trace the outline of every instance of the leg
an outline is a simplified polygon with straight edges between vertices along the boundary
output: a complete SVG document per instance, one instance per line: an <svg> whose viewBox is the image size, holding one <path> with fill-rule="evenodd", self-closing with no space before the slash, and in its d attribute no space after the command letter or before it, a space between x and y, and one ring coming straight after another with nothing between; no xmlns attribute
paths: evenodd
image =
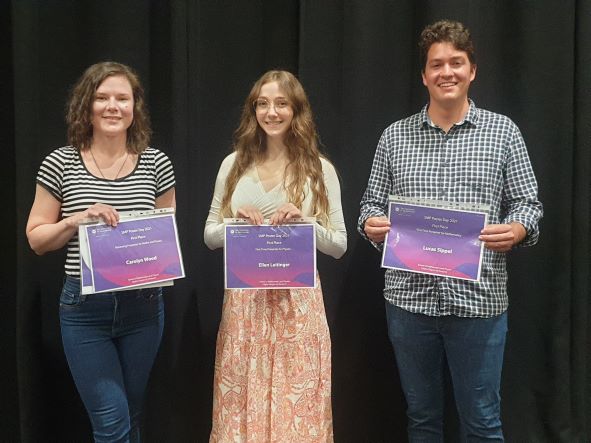
<svg viewBox="0 0 591 443"><path fill-rule="evenodd" d="M90 417L96 442L127 442L130 424L125 388L117 351L111 337L111 328L113 321L113 301L109 295L101 294L87 297L79 295L79 280L67 278L60 299L60 320L63 344L69 366L79 393Z"/></svg>
<svg viewBox="0 0 591 443"><path fill-rule="evenodd" d="M408 428L409 442L443 442L443 410L444 406L443 375L443 343L438 330L438 318L411 313L386 302L386 308L389 336L393 346L398 367L402 386L407 402Z"/></svg>
<svg viewBox="0 0 591 443"><path fill-rule="evenodd" d="M466 318L450 317L442 330L445 338L445 344L456 403L463 433L468 442L504 442L500 414L500 385L507 324L507 313L491 318Z"/></svg>
<svg viewBox="0 0 591 443"><path fill-rule="evenodd" d="M140 418L148 380L161 341L164 324L164 309L161 288L149 288L135 291L128 291L114 295L118 304L116 335L117 335L116 344L122 371L129 409L130 423L130 443L140 442Z"/></svg>

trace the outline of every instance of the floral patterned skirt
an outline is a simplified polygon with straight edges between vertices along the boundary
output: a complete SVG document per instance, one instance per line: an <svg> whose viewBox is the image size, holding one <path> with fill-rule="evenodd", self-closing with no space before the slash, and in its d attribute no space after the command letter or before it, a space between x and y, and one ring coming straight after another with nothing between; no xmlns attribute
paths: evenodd
<svg viewBox="0 0 591 443"><path fill-rule="evenodd" d="M225 290L222 317L217 339L214 382L213 419L210 443L243 442L263 443L272 442L333 442L331 399L331 345L320 283L316 289L256 290Z"/></svg>

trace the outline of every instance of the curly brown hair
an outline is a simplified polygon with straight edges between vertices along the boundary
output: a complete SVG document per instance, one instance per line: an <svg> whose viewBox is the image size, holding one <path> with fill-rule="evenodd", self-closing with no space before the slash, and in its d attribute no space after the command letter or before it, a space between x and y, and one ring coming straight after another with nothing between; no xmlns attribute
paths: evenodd
<svg viewBox="0 0 591 443"><path fill-rule="evenodd" d="M67 105L66 122L68 126L67 133L69 144L81 151L90 148L93 135L93 129L91 117L93 103L96 90L107 77L114 76L124 76L129 82L133 92L134 104L132 125L127 129L127 148L131 153L139 154L145 150L149 145L152 132L149 115L145 101L143 88L137 75L132 68L120 63L109 61L94 64L87 68L72 89Z"/></svg>
<svg viewBox="0 0 591 443"><path fill-rule="evenodd" d="M290 202L300 209L305 198L305 189L308 182L312 193L312 207L314 215L323 226L329 227L329 209L328 194L325 185L321 161L321 157L326 158L320 151L317 132L308 98L301 84L295 76L287 71L273 70L265 73L255 82L244 103L240 123L234 134L233 143L236 158L227 178L221 209L222 216L232 217L230 206L231 198L238 181L249 167L257 161L262 160L266 151L266 135L258 123L253 103L259 97L262 86L267 83L277 82L281 91L285 94L293 111L293 116L290 127L286 134L284 142L288 149L289 163L287 167L289 177L284 177L284 185Z"/></svg>
<svg viewBox="0 0 591 443"><path fill-rule="evenodd" d="M424 71L426 65L428 52L431 46L435 43L446 42L450 43L458 50L466 52L469 60L472 65L476 64L474 45L471 38L470 31L460 22L448 20L441 20L425 27L421 33L419 41L419 45L422 71Z"/></svg>

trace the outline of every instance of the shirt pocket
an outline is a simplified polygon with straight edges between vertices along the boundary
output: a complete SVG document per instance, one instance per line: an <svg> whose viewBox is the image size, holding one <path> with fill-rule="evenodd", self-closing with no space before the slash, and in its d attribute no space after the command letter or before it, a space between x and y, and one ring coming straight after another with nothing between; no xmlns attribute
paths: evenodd
<svg viewBox="0 0 591 443"><path fill-rule="evenodd" d="M495 200L494 196L499 195L502 182L502 171L498 164L494 161L481 159L465 166L459 168L455 181L455 194L458 202L490 205Z"/></svg>

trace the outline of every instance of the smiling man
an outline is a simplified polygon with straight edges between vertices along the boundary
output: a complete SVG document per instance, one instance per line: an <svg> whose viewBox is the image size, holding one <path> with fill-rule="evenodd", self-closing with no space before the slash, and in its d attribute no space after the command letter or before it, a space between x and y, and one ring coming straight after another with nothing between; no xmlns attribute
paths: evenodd
<svg viewBox="0 0 591 443"><path fill-rule="evenodd" d="M390 269L386 271L384 292L389 336L394 349L402 386L407 401L408 433L410 442L443 442L444 364L448 365L464 441L503 441L500 413L500 381L507 326L506 253L519 244L526 246L536 244L539 235L538 222L542 215L542 206L537 197L537 185L523 138L517 126L507 117L478 108L468 97L469 86L476 76L474 49L468 29L461 23L443 20L426 27L420 37L422 80L429 93L429 102L420 112L390 125L383 133L377 148L367 188L362 200L358 231L380 250L391 225L386 215L390 195L469 205L478 204L488 207L488 223L481 232L479 240L485 244L479 282Z"/></svg>

